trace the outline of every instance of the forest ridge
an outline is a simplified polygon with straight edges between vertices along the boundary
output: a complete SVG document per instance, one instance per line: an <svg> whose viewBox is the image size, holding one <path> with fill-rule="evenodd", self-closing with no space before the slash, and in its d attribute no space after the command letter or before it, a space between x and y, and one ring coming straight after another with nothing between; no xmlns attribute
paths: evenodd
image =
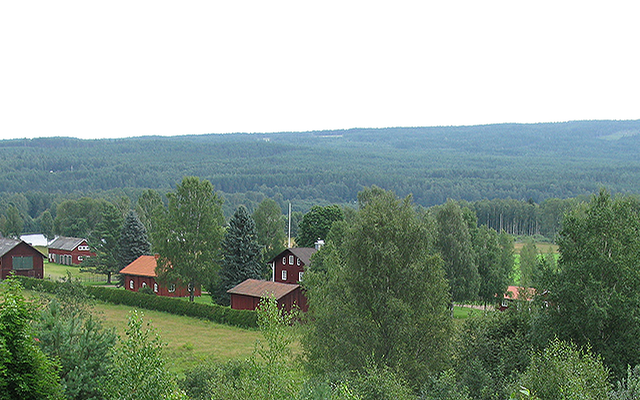
<svg viewBox="0 0 640 400"><path fill-rule="evenodd" d="M558 123L483 125L479 126L358 129L328 131L243 134L244 133L92 140L59 138L0 140L0 191L7 193L38 191L52 193L90 192L128 188L149 188L167 191L185 175L198 176L213 183L216 189L226 194L260 192L267 196L301 200L309 204L353 202L361 188L374 185L395 191L400 197L412 193L416 203L425 206L440 204L450 198L472 201L488 198L509 198L539 202L551 197L566 198L595 193L602 186L613 192L635 193L640 185L640 156L640 120L626 121L578 121Z"/></svg>

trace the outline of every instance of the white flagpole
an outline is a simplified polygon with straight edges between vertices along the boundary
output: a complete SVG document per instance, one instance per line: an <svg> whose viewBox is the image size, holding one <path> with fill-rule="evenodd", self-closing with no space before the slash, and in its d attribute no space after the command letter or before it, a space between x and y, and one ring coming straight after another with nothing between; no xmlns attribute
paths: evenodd
<svg viewBox="0 0 640 400"><path fill-rule="evenodd" d="M289 212L288 231L288 248L291 248L291 202L289 202Z"/></svg>

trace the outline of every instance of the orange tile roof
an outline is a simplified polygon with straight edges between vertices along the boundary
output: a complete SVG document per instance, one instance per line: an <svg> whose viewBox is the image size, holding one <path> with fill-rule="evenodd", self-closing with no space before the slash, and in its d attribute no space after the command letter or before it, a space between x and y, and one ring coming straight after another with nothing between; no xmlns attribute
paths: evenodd
<svg viewBox="0 0 640 400"><path fill-rule="evenodd" d="M248 279L229 290L226 293L245 295L253 297L261 297L273 294L277 300L279 299L301 286L297 284L289 284L270 281L265 281L252 279Z"/></svg>
<svg viewBox="0 0 640 400"><path fill-rule="evenodd" d="M506 293L504 295L504 299L517 300L522 300L521 295L525 294L526 300L532 300L536 292L534 288L525 288L517 286L509 286Z"/></svg>
<svg viewBox="0 0 640 400"><path fill-rule="evenodd" d="M132 275L141 276L156 277L155 269L157 264L155 256L147 255L143 255L138 258L120 271L120 274Z"/></svg>

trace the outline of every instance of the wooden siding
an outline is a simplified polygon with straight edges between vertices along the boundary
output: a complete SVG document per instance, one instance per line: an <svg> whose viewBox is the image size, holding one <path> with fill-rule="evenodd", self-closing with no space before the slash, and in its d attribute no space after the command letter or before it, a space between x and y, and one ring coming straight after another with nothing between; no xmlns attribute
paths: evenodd
<svg viewBox="0 0 640 400"><path fill-rule="evenodd" d="M1 279L5 279L12 273L19 275L43 279L44 272L43 261L44 256L38 251L24 242L22 242L2 256L0 259L0 271ZM13 270L13 257L32 257L33 263L33 268L26 270Z"/></svg>

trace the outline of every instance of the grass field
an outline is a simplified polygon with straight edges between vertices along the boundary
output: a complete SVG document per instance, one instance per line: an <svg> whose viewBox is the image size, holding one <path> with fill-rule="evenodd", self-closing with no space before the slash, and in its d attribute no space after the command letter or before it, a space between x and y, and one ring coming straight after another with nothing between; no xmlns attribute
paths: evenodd
<svg viewBox="0 0 640 400"><path fill-rule="evenodd" d="M163 343L166 343L165 353L169 366L174 372L179 373L186 371L207 360L224 361L231 359L244 359L251 355L254 349L256 341L260 336L260 331L242 329L219 324L204 320L148 310L140 310L144 315L143 319L153 327L161 337ZM127 318L132 308L127 306L98 303L95 307L95 312L104 322L105 327L114 327L118 334L123 338L127 322Z"/></svg>

